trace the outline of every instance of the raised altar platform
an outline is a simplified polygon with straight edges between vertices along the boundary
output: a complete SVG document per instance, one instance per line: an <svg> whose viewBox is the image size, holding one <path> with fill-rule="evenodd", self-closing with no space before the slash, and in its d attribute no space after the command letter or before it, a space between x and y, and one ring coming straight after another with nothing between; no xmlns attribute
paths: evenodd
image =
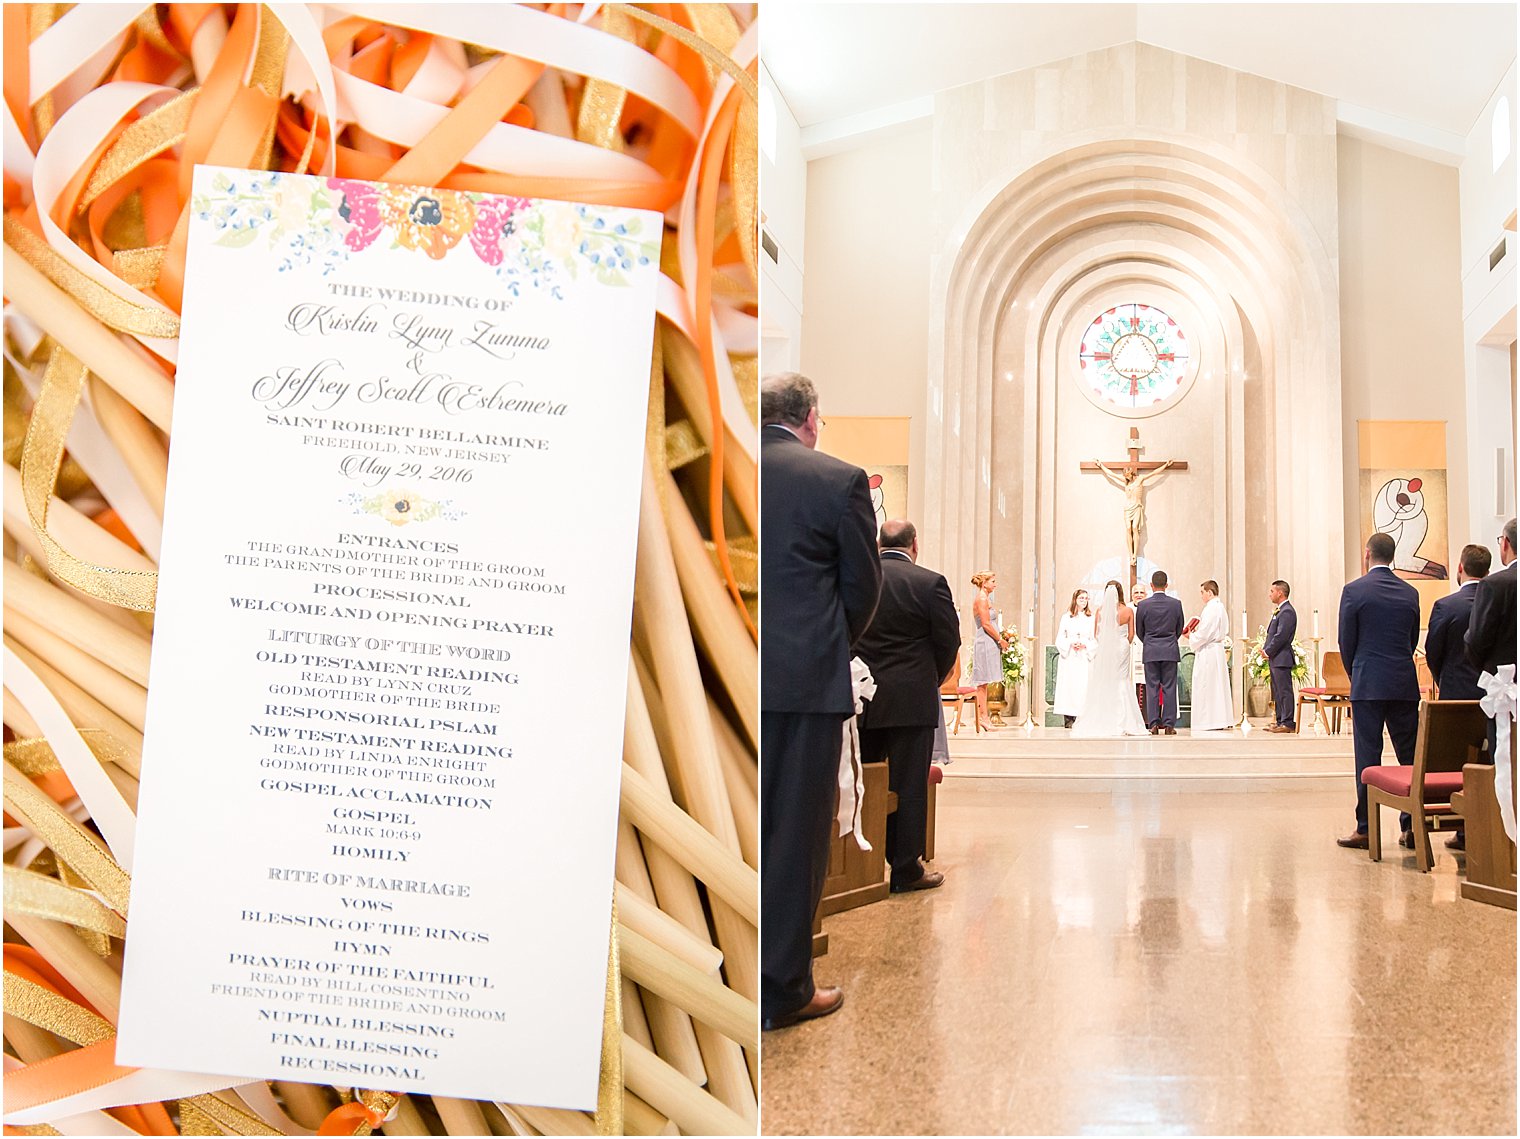
<svg viewBox="0 0 1520 1139"><path fill-rule="evenodd" d="M1354 763L1351 733L1315 735L1308 728L1300 735L1278 735L1261 730L1271 721L1263 720L1247 734L1234 730L1193 735L1180 727L1177 735L1106 740L1074 740L1064 728L1034 727L1030 732L1012 725L977 735L965 727L949 739L951 762L945 769L946 779L1000 778L1020 780L1032 790L1157 791L1316 789L1342 787L1351 792Z"/></svg>

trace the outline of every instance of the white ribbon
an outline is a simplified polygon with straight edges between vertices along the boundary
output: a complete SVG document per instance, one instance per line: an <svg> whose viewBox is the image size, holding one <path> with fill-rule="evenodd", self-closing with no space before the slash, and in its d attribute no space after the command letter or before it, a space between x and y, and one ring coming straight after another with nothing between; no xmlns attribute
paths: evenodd
<svg viewBox="0 0 1520 1139"><path fill-rule="evenodd" d="M864 792L857 719L864 709L864 703L873 697L878 687L865 663L857 657L851 660L851 677L854 714L844 723L838 778L837 835L852 834L859 849L867 851L873 849L863 834L861 814Z"/></svg>
<svg viewBox="0 0 1520 1139"><path fill-rule="evenodd" d="M1498 667L1497 673L1483 672L1477 681L1486 694L1480 700L1480 705L1485 714L1496 722L1496 752L1493 757L1495 768L1495 791L1505 832L1513 842L1516 838L1516 822L1512 794L1514 776L1512 755L1510 746L1511 722L1515 719L1517 704L1516 665L1510 664Z"/></svg>

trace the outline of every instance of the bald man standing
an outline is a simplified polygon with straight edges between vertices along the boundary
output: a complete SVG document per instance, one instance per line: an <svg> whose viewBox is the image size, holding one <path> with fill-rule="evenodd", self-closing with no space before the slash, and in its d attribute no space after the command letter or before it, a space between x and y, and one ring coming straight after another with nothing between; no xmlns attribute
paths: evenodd
<svg viewBox="0 0 1520 1139"><path fill-rule="evenodd" d="M889 789L898 796L898 808L888 816L886 851L893 893L929 889L943 884L944 874L926 871L922 863L926 842L928 778L936 719L943 715L938 689L956 661L960 645L960 623L945 576L917 565L918 545L915 527L907 520L889 520L880 528L879 543L883 586L875 615L855 650L867 665L877 686L875 696L867 703L859 724L862 762L889 762Z"/></svg>

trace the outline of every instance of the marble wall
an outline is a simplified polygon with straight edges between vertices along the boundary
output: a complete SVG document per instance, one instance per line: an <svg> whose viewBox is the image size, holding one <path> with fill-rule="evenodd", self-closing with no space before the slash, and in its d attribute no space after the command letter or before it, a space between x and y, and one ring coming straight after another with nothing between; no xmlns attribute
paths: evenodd
<svg viewBox="0 0 1520 1139"><path fill-rule="evenodd" d="M1149 494L1146 554L1169 571L1191 610L1201 578L1219 579L1233 615L1247 605L1253 625L1266 618L1266 584L1279 575L1295 583L1296 593L1331 607L1344 577L1336 124L1331 99L1134 42L953 90L936 97L928 220L931 246L924 502L926 556L956 580L985 565L1002 569L1005 603L1022 613L1033 601L1038 566L1037 633L1048 640L1071 589L1100 557L1124 552L1119 493L1098 475L1078 472L1081 458L1121 456L1131 421L1100 411L1078 391L1072 375L1080 333L1099 311L1127 298L1159 305L1185 324L1199 348L1199 376L1185 398L1138 425L1149 457L1185 457L1191 469L1166 475Z"/></svg>

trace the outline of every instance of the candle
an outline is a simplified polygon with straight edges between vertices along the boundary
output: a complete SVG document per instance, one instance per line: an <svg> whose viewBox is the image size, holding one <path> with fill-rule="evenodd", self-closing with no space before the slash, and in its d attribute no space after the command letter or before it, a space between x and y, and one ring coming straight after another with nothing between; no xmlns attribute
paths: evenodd
<svg viewBox="0 0 1520 1139"><path fill-rule="evenodd" d="M1003 630L1003 615L1000 608L996 613L996 626L1001 633Z"/></svg>
<svg viewBox="0 0 1520 1139"><path fill-rule="evenodd" d="M1247 617L1247 611L1243 609L1241 613L1240 634L1241 638L1248 638L1249 636Z"/></svg>
<svg viewBox="0 0 1520 1139"><path fill-rule="evenodd" d="M1035 634L1034 629L1034 610L1031 608L1028 613L1028 622L1026 628L1026 636L1033 638Z"/></svg>
<svg viewBox="0 0 1520 1139"><path fill-rule="evenodd" d="M1313 610L1313 638L1317 640L1320 636L1319 623L1319 612L1317 608Z"/></svg>

